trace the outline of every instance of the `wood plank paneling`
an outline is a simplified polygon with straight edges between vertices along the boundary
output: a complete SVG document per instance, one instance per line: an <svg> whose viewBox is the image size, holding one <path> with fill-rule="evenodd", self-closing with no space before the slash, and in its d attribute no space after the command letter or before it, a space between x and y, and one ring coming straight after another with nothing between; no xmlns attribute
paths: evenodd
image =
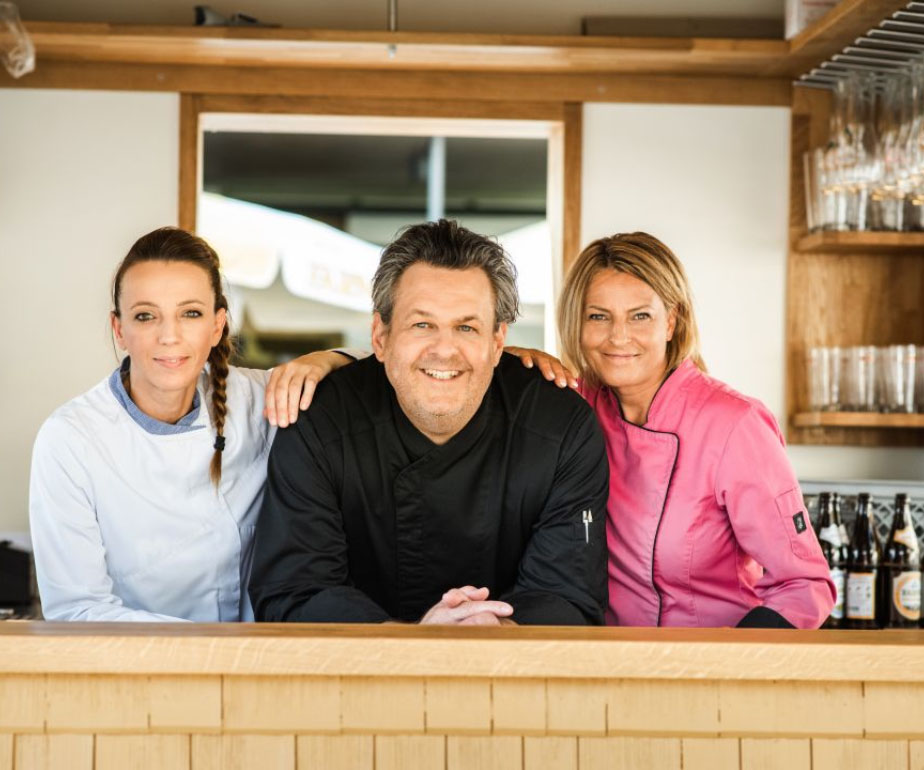
<svg viewBox="0 0 924 770"><path fill-rule="evenodd" d="M152 730L191 732L218 731L222 725L222 682L220 676L202 677L191 676L183 677L158 677L149 679L149 725Z"/></svg>
<svg viewBox="0 0 924 770"><path fill-rule="evenodd" d="M576 737L534 737L530 736L523 739L523 770L578 770L578 745Z"/></svg>
<svg viewBox="0 0 924 770"><path fill-rule="evenodd" d="M546 681L541 679L494 679L492 686L493 732L497 734L539 735L545 734L547 727L547 704Z"/></svg>
<svg viewBox="0 0 924 770"><path fill-rule="evenodd" d="M775 735L780 737L815 736L839 736L862 735L863 729L862 687L860 683L719 682L720 730L722 735Z"/></svg>
<svg viewBox="0 0 924 770"><path fill-rule="evenodd" d="M924 770L924 741L909 741L909 770Z"/></svg>
<svg viewBox="0 0 924 770"><path fill-rule="evenodd" d="M253 735L193 735L191 746L191 770L253 770L253 768L266 768L266 770L295 770L295 736Z"/></svg>
<svg viewBox="0 0 924 770"><path fill-rule="evenodd" d="M226 731L252 733L292 732L335 733L340 731L341 698L340 679L336 677L238 677L228 676L223 680L223 701L224 727Z"/></svg>
<svg viewBox="0 0 924 770"><path fill-rule="evenodd" d="M160 91L203 94L241 94L336 97L380 99L386 93L399 100L444 99L449 95L460 101L514 101L667 103L790 106L792 86L787 78L755 78L712 76L589 74L391 72L378 70L325 70L174 65L125 64L118 67L98 62L73 63L48 60L22 81L7 79L4 87L101 89L105 90Z"/></svg>
<svg viewBox="0 0 924 770"><path fill-rule="evenodd" d="M811 770L811 742L807 739L757 739L741 738L741 770Z"/></svg>
<svg viewBox="0 0 924 770"><path fill-rule="evenodd" d="M44 729L46 716L46 678L42 675L22 675L13 674L0 676L0 731L40 731Z"/></svg>
<svg viewBox="0 0 924 770"><path fill-rule="evenodd" d="M738 739L706 738L683 738L681 744L683 770L739 770L739 757L740 747Z"/></svg>
<svg viewBox="0 0 924 770"><path fill-rule="evenodd" d="M375 770L432 770L444 768L446 763L446 738L442 736L375 736Z"/></svg>
<svg viewBox="0 0 924 770"><path fill-rule="evenodd" d="M507 770L522 768L522 739L512 736L471 737L449 736L446 740L446 770Z"/></svg>
<svg viewBox="0 0 924 770"><path fill-rule="evenodd" d="M485 734L491 731L492 710L491 699L491 681L487 679L435 678L425 680L426 732L444 733Z"/></svg>
<svg viewBox="0 0 924 770"><path fill-rule="evenodd" d="M48 735L26 735L15 736L15 770L94 770L94 735L70 735L66 734Z"/></svg>
<svg viewBox="0 0 924 770"><path fill-rule="evenodd" d="M606 735L607 721L606 717L608 689L605 680L548 680L547 688L548 734L584 735Z"/></svg>
<svg viewBox="0 0 924 770"><path fill-rule="evenodd" d="M345 732L408 733L424 732L424 680L415 678L363 677L343 677L342 682L342 727Z"/></svg>
<svg viewBox="0 0 924 770"><path fill-rule="evenodd" d="M321 736L313 735L299 735L296 742L297 770L333 770L337 768L349 768L349 770L374 770L374 739L372 735Z"/></svg>
<svg viewBox="0 0 924 770"><path fill-rule="evenodd" d="M149 678L145 676L95 675L62 675L49 677L47 681L47 727L48 731L134 732L147 730L149 702L148 688Z"/></svg>
<svg viewBox="0 0 924 770"><path fill-rule="evenodd" d="M884 770L908 770L908 743L904 741L850 740L812 739L812 770L870 770L874 768Z"/></svg>
<svg viewBox="0 0 924 770"><path fill-rule="evenodd" d="M681 743L680 739L655 738L617 737L597 738L582 737L578 739L579 747L579 759L578 763L580 770L639 770L643 767L647 770L682 770Z"/></svg>
<svg viewBox="0 0 924 770"><path fill-rule="evenodd" d="M608 683L608 734L683 735L717 735L719 731L719 709L718 686L716 682L623 679Z"/></svg>
<svg viewBox="0 0 924 770"><path fill-rule="evenodd" d="M10 733L6 734L0 733L0 770L13 770L13 758L14 736Z"/></svg>
<svg viewBox="0 0 924 770"><path fill-rule="evenodd" d="M897 683L866 683L864 687L864 719L865 735L869 737L924 737L924 685Z"/></svg>
<svg viewBox="0 0 924 770"><path fill-rule="evenodd" d="M95 743L95 761L94 770L190 770L190 737L186 735L97 735Z"/></svg>

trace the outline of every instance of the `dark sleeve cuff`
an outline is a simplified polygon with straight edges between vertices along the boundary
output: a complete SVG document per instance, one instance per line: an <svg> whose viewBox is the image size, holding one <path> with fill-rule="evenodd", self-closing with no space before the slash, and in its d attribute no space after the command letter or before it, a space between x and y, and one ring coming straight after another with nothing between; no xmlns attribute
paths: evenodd
<svg viewBox="0 0 924 770"><path fill-rule="evenodd" d="M750 610L737 625L738 628L795 628L795 626L788 621L780 614L775 611L764 606L757 606Z"/></svg>
<svg viewBox="0 0 924 770"><path fill-rule="evenodd" d="M542 592L532 591L530 592L512 592L499 597L499 601L506 601L514 607L514 613L511 619L519 625L599 625L603 623L602 611L599 617L589 618L571 602L557 595Z"/></svg>

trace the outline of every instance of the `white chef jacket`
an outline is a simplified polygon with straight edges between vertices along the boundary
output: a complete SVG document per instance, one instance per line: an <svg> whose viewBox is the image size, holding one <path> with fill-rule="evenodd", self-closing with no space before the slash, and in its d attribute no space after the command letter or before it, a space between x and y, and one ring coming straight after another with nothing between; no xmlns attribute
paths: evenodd
<svg viewBox="0 0 924 770"><path fill-rule="evenodd" d="M221 481L217 491L208 476L215 436L209 410L207 373L201 374L192 411L175 425L159 422L139 411L124 391L118 370L94 388L56 410L41 427L34 446L30 490L30 524L43 613L48 620L111 621L250 621L254 617L246 589L251 564L254 530L264 491L267 457L275 431L262 415L268 372L231 367L227 382L227 412Z"/></svg>

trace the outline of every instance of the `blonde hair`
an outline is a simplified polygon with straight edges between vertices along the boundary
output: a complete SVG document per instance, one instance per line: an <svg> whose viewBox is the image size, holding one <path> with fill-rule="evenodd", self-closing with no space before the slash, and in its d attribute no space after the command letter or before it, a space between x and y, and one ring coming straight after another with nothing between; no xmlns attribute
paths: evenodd
<svg viewBox="0 0 924 770"><path fill-rule="evenodd" d="M559 334L564 358L591 386L600 384L581 350L581 336L587 292L592 281L599 272L609 269L631 275L649 285L661 299L668 313L674 312L676 318L674 332L666 347L667 369L672 370L688 357L704 373L706 368L699 351L699 336L694 312L692 295L683 266L670 249L658 239L644 232L617 234L596 240L584 249L569 269L559 300L558 315Z"/></svg>

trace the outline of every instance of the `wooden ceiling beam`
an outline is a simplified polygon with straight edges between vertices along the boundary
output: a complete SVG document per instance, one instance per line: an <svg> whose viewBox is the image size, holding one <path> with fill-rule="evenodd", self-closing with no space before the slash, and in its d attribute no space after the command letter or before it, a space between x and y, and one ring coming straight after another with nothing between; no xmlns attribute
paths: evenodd
<svg viewBox="0 0 924 770"><path fill-rule="evenodd" d="M552 75L532 73L491 73L358 70L180 65L124 64L117 67L101 62L80 63L45 61L30 76L0 83L10 87L153 91L210 94L236 94L387 99L501 102L613 102L788 106L791 101L791 88L788 79L674 76L664 75Z"/></svg>

